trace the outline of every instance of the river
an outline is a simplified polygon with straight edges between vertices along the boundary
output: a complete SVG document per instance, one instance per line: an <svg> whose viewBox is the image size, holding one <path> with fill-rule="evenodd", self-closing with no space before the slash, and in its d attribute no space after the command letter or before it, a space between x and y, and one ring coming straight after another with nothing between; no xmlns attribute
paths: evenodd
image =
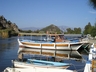
<svg viewBox="0 0 96 72"><path fill-rule="evenodd" d="M13 59L17 59L18 57L18 53L17 53L19 46L17 41L17 37L11 37L13 38L4 39L0 40L0 72L1 72L7 67L11 67L12 65L11 60ZM81 60L71 60L71 59L67 60L63 60L63 62L71 63L73 66L69 68L71 69L75 69L79 71L77 72L83 72L84 67L85 65L85 61L83 60L86 60L88 56L88 55L87 51L82 50L82 51L77 52L79 51L74 52L70 51L66 52L68 51L64 51L63 53L69 53L70 54L70 58L74 58L73 59L76 58ZM36 57L38 58L37 54ZM75 54L76 53L78 54ZM81 55L78 55L79 54Z"/></svg>

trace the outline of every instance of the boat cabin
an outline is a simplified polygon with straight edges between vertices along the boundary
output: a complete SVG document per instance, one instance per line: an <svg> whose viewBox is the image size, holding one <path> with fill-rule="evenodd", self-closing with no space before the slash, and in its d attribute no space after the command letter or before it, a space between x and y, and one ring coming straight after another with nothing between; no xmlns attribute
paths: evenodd
<svg viewBox="0 0 96 72"><path fill-rule="evenodd" d="M49 36L53 41L51 42L64 42L64 35L59 35L53 34L49 34Z"/></svg>

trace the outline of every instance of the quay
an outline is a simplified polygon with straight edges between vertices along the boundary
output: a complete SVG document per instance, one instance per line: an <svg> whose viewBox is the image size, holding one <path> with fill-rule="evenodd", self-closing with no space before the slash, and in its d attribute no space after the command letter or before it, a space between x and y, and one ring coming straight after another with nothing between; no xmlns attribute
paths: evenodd
<svg viewBox="0 0 96 72"><path fill-rule="evenodd" d="M52 34L40 33L21 33L20 31L19 35L22 36L26 36L37 35L37 36L40 35L38 36L42 35L40 36L45 35L61 35L68 36L81 37L83 35L81 34Z"/></svg>

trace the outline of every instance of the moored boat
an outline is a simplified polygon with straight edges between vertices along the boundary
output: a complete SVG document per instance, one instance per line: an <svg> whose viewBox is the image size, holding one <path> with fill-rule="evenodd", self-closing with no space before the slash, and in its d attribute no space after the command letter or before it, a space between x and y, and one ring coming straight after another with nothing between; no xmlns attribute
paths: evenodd
<svg viewBox="0 0 96 72"><path fill-rule="evenodd" d="M79 49L80 47L86 43L89 43L87 42L83 42L85 41L81 42L83 41L77 42L72 42L68 41L62 42L55 42L47 41L49 42L42 41L38 41L24 40L20 41L18 38L19 47L19 51L21 51L25 49L27 50L31 49L44 50L56 50L60 51L67 50L71 50L75 51Z"/></svg>
<svg viewBox="0 0 96 72"><path fill-rule="evenodd" d="M28 68L35 67L48 68L58 68L65 69L67 68L72 64L66 63L55 62L49 61L40 60L32 59L23 59L25 60L21 59L23 60L12 60L13 66L16 68Z"/></svg>
<svg viewBox="0 0 96 72"><path fill-rule="evenodd" d="M75 72L77 71L66 69L60 69L48 68L39 68L35 67L29 68L14 68L8 67L2 72Z"/></svg>

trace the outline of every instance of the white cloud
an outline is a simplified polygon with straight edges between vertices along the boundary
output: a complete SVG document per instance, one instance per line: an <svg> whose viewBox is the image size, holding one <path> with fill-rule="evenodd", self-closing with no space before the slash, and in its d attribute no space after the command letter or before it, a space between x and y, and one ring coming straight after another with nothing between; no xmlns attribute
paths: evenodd
<svg viewBox="0 0 96 72"><path fill-rule="evenodd" d="M94 14L96 14L96 11L89 11L89 13Z"/></svg>

